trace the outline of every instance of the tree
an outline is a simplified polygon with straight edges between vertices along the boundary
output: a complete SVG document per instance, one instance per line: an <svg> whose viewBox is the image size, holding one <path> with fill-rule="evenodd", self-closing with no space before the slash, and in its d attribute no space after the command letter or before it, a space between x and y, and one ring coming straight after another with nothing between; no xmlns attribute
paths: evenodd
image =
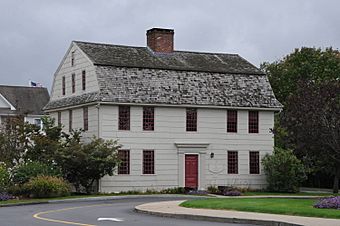
<svg viewBox="0 0 340 226"><path fill-rule="evenodd" d="M1 126L0 131L0 162L4 162L10 168L16 165L22 161L27 149L31 142L29 138L30 134L36 129L36 125L31 125L23 121L23 117L17 116L19 117L11 117L6 120Z"/></svg>
<svg viewBox="0 0 340 226"><path fill-rule="evenodd" d="M46 164L54 164L55 153L61 145L61 141L65 135L62 132L61 126L55 126L55 120L52 118L46 116L42 118L43 127L42 131L39 129L33 130L29 137L31 141L31 145L27 146L27 150L24 157L26 161L33 161L40 162Z"/></svg>
<svg viewBox="0 0 340 226"><path fill-rule="evenodd" d="M301 81L297 84L296 95L290 96L287 100L287 107L285 110L282 124L290 131L290 135L295 137L296 151L304 155L309 155L313 158L321 163L327 169L331 171L334 176L334 181L333 192L338 193L339 189L340 167L340 80L338 81L329 81L321 82L318 84L314 81Z"/></svg>
<svg viewBox="0 0 340 226"><path fill-rule="evenodd" d="M291 150L286 150L279 148L275 148L272 155L266 155L262 160L265 172L267 177L266 177L268 184L268 190L276 192L297 192L301 183L306 177L304 166L300 160L295 156Z"/></svg>
<svg viewBox="0 0 340 226"><path fill-rule="evenodd" d="M260 68L267 74L275 95L282 104L286 107L286 101L289 96L295 95L298 81L313 81L317 84L324 81L338 81L340 73L340 54L338 50L334 50L331 48L326 48L325 50L313 48L302 47L301 49L295 49L294 52L286 56L281 60L271 63L263 63Z"/></svg>
<svg viewBox="0 0 340 226"><path fill-rule="evenodd" d="M102 139L93 137L89 143L84 143L80 142L80 131L73 131L71 135L66 137L66 139L61 147L57 151L55 160L62 170L65 178L73 184L78 192L81 192L83 187L87 193L90 193L93 186L94 182L106 175L113 175L114 170L118 163L117 152L119 146L116 141L106 141Z"/></svg>
<svg viewBox="0 0 340 226"><path fill-rule="evenodd" d="M311 98L319 99L319 96L313 94L309 92L304 92L304 86L312 83L315 91L319 87L323 87L323 89L328 89L325 84L339 83L340 79L340 52L331 48L321 49L303 47L286 56L281 60L271 63L265 63L260 66L267 74L271 83L274 92L279 101L284 104L284 111L276 115L275 126L273 131L275 135L275 145L284 148L293 149L295 154L303 161L309 172L314 172L318 171L334 173L334 166L329 165L329 159L324 157L325 148L330 149L324 142L335 135L329 134L332 129L324 129L320 130L320 125L314 122L325 122L322 118L326 114L319 114L323 110L312 108L306 105L315 105ZM296 121L296 115L300 112L305 121L300 124ZM337 110L334 105L328 104L329 112L333 112ZM321 136L326 137L324 141L318 142ZM286 115L287 109L291 109L290 113ZM316 132L320 132L317 137ZM300 126L300 131L297 127Z"/></svg>

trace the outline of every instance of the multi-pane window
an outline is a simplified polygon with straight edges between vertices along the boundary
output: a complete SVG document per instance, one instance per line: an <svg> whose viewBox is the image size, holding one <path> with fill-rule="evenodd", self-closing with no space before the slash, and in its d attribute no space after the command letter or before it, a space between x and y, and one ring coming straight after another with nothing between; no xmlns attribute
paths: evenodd
<svg viewBox="0 0 340 226"><path fill-rule="evenodd" d="M73 72L72 77L72 93L75 93L75 75Z"/></svg>
<svg viewBox="0 0 340 226"><path fill-rule="evenodd" d="M143 150L143 174L154 174L154 150Z"/></svg>
<svg viewBox="0 0 340 226"><path fill-rule="evenodd" d="M88 129L88 107L83 107L83 128L86 132Z"/></svg>
<svg viewBox="0 0 340 226"><path fill-rule="evenodd" d="M73 131L72 130L72 124L73 118L72 120L73 116L72 112L73 114L72 110L69 110L69 132Z"/></svg>
<svg viewBox="0 0 340 226"><path fill-rule="evenodd" d="M259 131L259 116L258 111L249 111L248 120L248 127L249 133L258 133Z"/></svg>
<svg viewBox="0 0 340 226"><path fill-rule="evenodd" d="M82 72L82 90L86 90L86 72L84 69Z"/></svg>
<svg viewBox="0 0 340 226"><path fill-rule="evenodd" d="M61 112L58 112L58 125L60 128L61 124Z"/></svg>
<svg viewBox="0 0 340 226"><path fill-rule="evenodd" d="M119 130L130 130L130 107L128 106L119 106L119 118L118 122Z"/></svg>
<svg viewBox="0 0 340 226"><path fill-rule="evenodd" d="M259 152L257 151L250 151L249 154L249 169L250 174L259 174L260 172L260 167Z"/></svg>
<svg viewBox="0 0 340 226"><path fill-rule="evenodd" d="M74 66L75 56L75 51L72 51L71 54L71 66Z"/></svg>
<svg viewBox="0 0 340 226"><path fill-rule="evenodd" d="M193 108L187 108L186 111L186 131L197 131L197 109Z"/></svg>
<svg viewBox="0 0 340 226"><path fill-rule="evenodd" d="M118 166L118 174L130 174L130 151L128 150L118 150L118 157L120 161L119 165Z"/></svg>
<svg viewBox="0 0 340 226"><path fill-rule="evenodd" d="M65 95L66 91L66 80L64 75L62 78L62 95Z"/></svg>
<svg viewBox="0 0 340 226"><path fill-rule="evenodd" d="M154 107L143 107L143 130L153 131L154 129Z"/></svg>
<svg viewBox="0 0 340 226"><path fill-rule="evenodd" d="M238 174L238 152L236 151L228 151L228 174Z"/></svg>
<svg viewBox="0 0 340 226"><path fill-rule="evenodd" d="M237 110L227 110L227 132L229 132L236 133L237 131Z"/></svg>

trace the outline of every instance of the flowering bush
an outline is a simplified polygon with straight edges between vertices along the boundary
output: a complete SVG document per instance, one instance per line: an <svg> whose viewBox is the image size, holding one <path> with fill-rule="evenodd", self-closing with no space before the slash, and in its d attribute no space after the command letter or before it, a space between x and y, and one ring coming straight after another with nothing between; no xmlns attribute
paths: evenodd
<svg viewBox="0 0 340 226"><path fill-rule="evenodd" d="M7 169L4 165L0 163L0 192L6 191L7 190L10 183L10 176Z"/></svg>
<svg viewBox="0 0 340 226"><path fill-rule="evenodd" d="M240 196L241 194L242 193L236 190L231 190L233 191L227 191L223 192L223 195L226 196Z"/></svg>
<svg viewBox="0 0 340 226"><path fill-rule="evenodd" d="M208 192L203 190L191 190L186 194L193 195L204 195L208 194Z"/></svg>
<svg viewBox="0 0 340 226"><path fill-rule="evenodd" d="M314 206L316 208L323 208L336 209L340 209L340 196L335 196L337 197L329 197L320 199Z"/></svg>
<svg viewBox="0 0 340 226"><path fill-rule="evenodd" d="M13 196L5 192L1 192L3 193L0 193L0 201L6 201L14 198L13 197Z"/></svg>

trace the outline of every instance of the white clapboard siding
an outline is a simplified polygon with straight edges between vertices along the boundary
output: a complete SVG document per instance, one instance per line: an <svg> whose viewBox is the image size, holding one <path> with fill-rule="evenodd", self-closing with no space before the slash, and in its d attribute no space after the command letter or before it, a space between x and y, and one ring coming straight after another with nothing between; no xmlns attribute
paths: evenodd
<svg viewBox="0 0 340 226"><path fill-rule="evenodd" d="M95 105L92 105L88 106L88 131L84 131L82 135L86 142L87 141L94 136L99 137L98 132L98 110ZM76 130L80 129L84 129L83 126L83 108L73 108L72 111L72 129ZM61 110L61 122L63 129L62 127L63 132L69 132L69 110ZM49 116L55 119L55 124L59 123L58 122L58 112L51 112Z"/></svg>
<svg viewBox="0 0 340 226"><path fill-rule="evenodd" d="M124 149L130 149L130 175L123 175L107 176L102 179L100 185L100 191L107 192L126 190L131 190L160 189L180 186L179 169L179 157L177 148L175 143L209 143L205 154L199 157L204 158L205 166L201 166L200 174L204 174L204 188L210 185L229 185L256 188L263 188L265 185L265 177L261 169L260 175L249 175L249 151L260 151L261 158L267 153L271 153L273 149L273 135L269 130L273 128L274 118L274 113L269 111L259 111L259 134L248 134L248 111L244 110L238 110L238 133L226 133L226 109L198 109L198 132L185 132L186 113L185 108L167 107L155 107L155 131L142 131L142 106L131 106L130 131L118 131L118 106L110 105L102 105L100 108L100 133L102 138L109 139L118 139ZM155 175L142 175L142 149L151 149L155 150ZM239 174L235 175L227 174L227 150L234 150L238 151L239 161ZM209 158L212 151L214 154L214 159Z"/></svg>
<svg viewBox="0 0 340 226"><path fill-rule="evenodd" d="M92 63L84 54L80 49L78 49L74 43L72 43L69 51L64 58L60 65L60 66L55 74L51 95L51 101L62 98L84 94L84 93L97 91L99 90L97 78L95 72L95 68ZM84 69L86 72L86 91L82 90L82 72ZM66 94L62 96L62 77L65 76L66 86ZM72 76L73 72L75 75L75 82L76 86L75 89L75 93L72 93ZM71 53L74 52L74 66L71 65Z"/></svg>

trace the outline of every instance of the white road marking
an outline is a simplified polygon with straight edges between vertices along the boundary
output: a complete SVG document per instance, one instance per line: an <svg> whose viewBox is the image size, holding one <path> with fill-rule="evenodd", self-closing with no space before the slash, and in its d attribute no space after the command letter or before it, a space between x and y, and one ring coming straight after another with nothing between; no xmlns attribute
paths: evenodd
<svg viewBox="0 0 340 226"><path fill-rule="evenodd" d="M101 221L111 221L120 222L125 221L123 219L115 218L99 218L96 220Z"/></svg>

